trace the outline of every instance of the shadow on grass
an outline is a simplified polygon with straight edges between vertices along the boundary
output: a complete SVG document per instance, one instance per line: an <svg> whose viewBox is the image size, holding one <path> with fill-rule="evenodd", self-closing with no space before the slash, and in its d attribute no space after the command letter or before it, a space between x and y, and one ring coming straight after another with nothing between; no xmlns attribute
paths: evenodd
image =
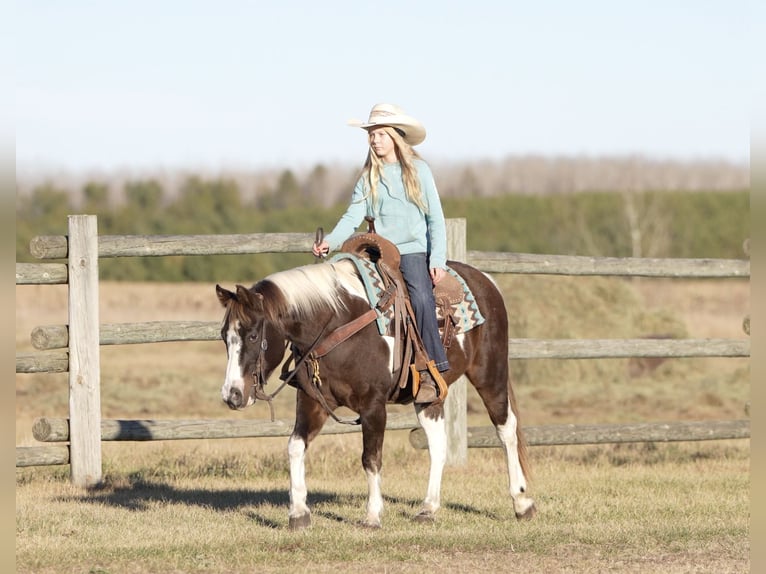
<svg viewBox="0 0 766 574"><path fill-rule="evenodd" d="M245 512L252 520L262 526L276 529L284 526L258 513L258 508L289 507L289 495L287 489L226 489L182 488L163 482L144 478L130 481L121 481L117 484L111 484L107 480L103 485L89 490L87 494L61 497L61 500L82 503L103 504L138 512L147 510L157 503L169 505L176 504L200 506L214 511L223 512L246 508ZM308 492L308 503L314 514L336 522L349 523L353 522L332 510L334 506L363 509L366 504L366 493L338 493L319 490ZM412 517L420 508L421 500L412 498L384 496L387 507L403 517ZM480 515L491 520L504 520L499 516L482 509L459 503L447 503L442 507L459 513Z"/></svg>
<svg viewBox="0 0 766 574"><path fill-rule="evenodd" d="M216 511L228 511L246 506L287 505L289 501L287 491L271 489L262 490L252 489L231 489L227 490L196 488L181 488L159 481L141 479L116 485L105 484L91 489L87 493L80 496L68 496L61 499L86 503L104 504L136 511L145 510L154 503L194 505L209 508Z"/></svg>

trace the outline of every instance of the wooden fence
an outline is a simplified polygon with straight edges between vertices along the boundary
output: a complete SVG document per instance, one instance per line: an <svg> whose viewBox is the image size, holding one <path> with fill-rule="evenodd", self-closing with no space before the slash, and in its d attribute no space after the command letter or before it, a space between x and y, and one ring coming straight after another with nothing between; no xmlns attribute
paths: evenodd
<svg viewBox="0 0 766 574"><path fill-rule="evenodd" d="M187 420L101 420L99 346L157 342L218 340L219 323L185 321L111 324L98 324L98 259L105 257L240 254L309 251L314 236L308 233L168 236L98 236L96 216L70 215L67 236L43 236L32 239L30 252L39 259L67 259L67 263L16 264L16 284L68 284L69 325L36 327L30 336L38 352L16 355L16 373L69 372L69 419L40 418L34 423L33 434L38 441L60 443L51 446L17 447L16 467L68 463L73 484L89 487L101 481L101 441L116 440L130 441L277 436L289 436L293 421ZM749 260L603 258L466 251L466 219L448 219L448 258L466 262L488 273L709 278L750 277ZM568 340L510 339L509 359L672 357L750 357L750 341L729 339L671 340L625 339ZM749 438L749 420L616 425L559 425L524 428L530 445ZM466 380L460 380L452 386L445 408L448 421L449 463L460 464L466 460L468 447L500 446L492 429L466 427ZM413 429L409 439L416 448L425 448L425 438L413 413L389 415L387 429ZM358 432L358 428L328 421L323 433Z"/></svg>

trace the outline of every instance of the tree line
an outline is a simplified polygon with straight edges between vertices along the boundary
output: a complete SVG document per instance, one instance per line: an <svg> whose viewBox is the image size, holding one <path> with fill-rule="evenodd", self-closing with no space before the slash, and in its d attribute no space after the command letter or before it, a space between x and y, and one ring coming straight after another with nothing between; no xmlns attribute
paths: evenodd
<svg viewBox="0 0 766 574"><path fill-rule="evenodd" d="M743 258L742 241L750 236L749 190L744 186L739 189L641 189L633 179L633 185L605 191L581 190L564 193L486 193L468 186L463 194L442 193L445 216L467 218L469 250L605 256ZM236 177L188 175L169 190L167 182L154 177L123 180L116 198L114 182L90 179L74 189L48 180L16 194L16 261L31 261L28 245L34 235L66 235L67 215L74 213L97 214L100 235L226 234L284 232L312 232L318 225L330 230L346 206L357 173L353 170L335 171L319 166L302 176L285 169L253 194ZM101 279L144 281L252 281L274 271L313 261L309 254L121 258L100 261ZM448 178L443 184L436 175L440 189L451 189L461 181ZM345 193L330 195L327 189L345 189Z"/></svg>

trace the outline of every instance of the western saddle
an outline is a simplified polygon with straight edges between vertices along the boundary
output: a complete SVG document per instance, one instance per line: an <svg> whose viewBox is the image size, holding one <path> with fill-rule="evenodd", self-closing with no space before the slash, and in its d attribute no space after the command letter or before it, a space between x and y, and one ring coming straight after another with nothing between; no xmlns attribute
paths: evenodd
<svg viewBox="0 0 766 574"><path fill-rule="evenodd" d="M421 372L427 370L437 385L439 399L443 401L447 395L447 385L434 363L425 350L410 302L408 291L400 270L400 253L394 244L375 232L374 219L367 215L368 229L367 233L357 233L344 242L339 250L374 262L384 284L384 289L373 309L371 322L376 317L375 310L383 313L393 306L393 320L389 326L389 333L394 339L394 358L393 372L398 373L398 384L394 386L389 400L395 401L401 389L406 387L409 373L412 380L412 397L416 396L419 389ZM463 296L462 286L449 272L434 288L434 296L441 315L442 344L448 349L454 333L455 320L453 314L453 305L459 303Z"/></svg>

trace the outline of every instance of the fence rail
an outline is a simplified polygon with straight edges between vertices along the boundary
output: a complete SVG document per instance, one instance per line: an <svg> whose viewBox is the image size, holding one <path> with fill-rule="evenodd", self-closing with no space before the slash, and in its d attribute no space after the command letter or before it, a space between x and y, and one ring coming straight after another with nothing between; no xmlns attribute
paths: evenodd
<svg viewBox="0 0 766 574"><path fill-rule="evenodd" d="M291 436L294 424L294 420L278 419L273 421L241 419L207 419L131 420L115 420L103 419L100 424L102 441L188 440L196 439L274 437ZM64 442L70 440L69 419L44 417L36 420L33 426L33 437L40 442ZM417 419L414 413L388 413L386 430L412 429L418 425ZM360 431L357 427L328 420L322 429L322 434L346 434ZM347 420L356 420L355 416Z"/></svg>
<svg viewBox="0 0 766 574"><path fill-rule="evenodd" d="M68 280L68 271L66 264L50 263L44 263L40 264L30 263L16 263L16 284L28 285L29 284L66 284Z"/></svg>
<svg viewBox="0 0 766 574"><path fill-rule="evenodd" d="M68 259L68 263L16 263L16 284L69 284L69 325L37 326L30 335L37 352L16 355L16 373L70 372L70 419L41 418L35 422L33 434L40 442L70 442L70 446L17 447L17 465L70 464L73 484L88 485L100 480L100 442L110 440L169 440L195 438L223 438L290 435L293 421L176 420L126 421L100 419L98 346L219 339L219 324L210 322L186 321L113 324L97 325L97 259L107 257L238 254L308 252L314 235L305 233L167 236L97 236L94 216L70 216L69 236L38 236L30 242L30 252L39 259ZM469 251L465 250L465 220L448 220L448 257L467 262L483 272L496 273L587 276L596 275L689 278L750 278L749 260L609 258ZM750 339L629 339L555 340L509 339L509 359L579 359L647 357L750 357ZM749 420L611 425L557 425L524 428L530 445L642 441L703 440L750 437ZM494 429L465 427L465 380L453 385L445 410L452 422L447 435L457 454L451 454L453 462L466 458L460 448L499 446ZM389 415L387 429L411 429L410 442L421 449L425 439L414 415ZM322 432L358 432L358 428L329 421ZM749 317L743 326L749 336Z"/></svg>
<svg viewBox="0 0 766 574"><path fill-rule="evenodd" d="M531 446L547 446L620 443L633 442L663 442L716 440L750 438L750 420L736 420L734 421L699 421L656 423L630 423L591 425L552 425L523 427L527 442ZM502 446L493 427L468 427L468 446L474 448ZM427 448L427 439L423 429L413 429L409 436L412 447L420 449Z"/></svg>
<svg viewBox="0 0 766 574"><path fill-rule="evenodd" d="M583 340L510 338L508 359L576 359L647 357L746 357L750 355L750 341L746 339L590 339ZM220 324L215 322L188 321L109 324L101 324L100 345L119 345L187 341L214 341L220 339ZM66 325L37 326L31 333L32 346L40 350L62 349L68 346L68 329Z"/></svg>
<svg viewBox="0 0 766 574"><path fill-rule="evenodd" d="M750 277L750 261L734 259L682 258L667 259L655 258L624 258L496 252L466 251L466 261L477 269L490 273L543 274L585 276L633 276L687 278L711 278ZM98 257L249 254L264 253L308 252L314 239L310 233L274 233L269 234L215 235L198 235L98 236ZM68 257L67 236L37 236L30 242L30 251L37 259L59 259Z"/></svg>
<svg viewBox="0 0 766 574"><path fill-rule="evenodd" d="M306 233L258 233L253 234L219 235L103 235L98 237L98 254L100 258L112 257L244 254L298 252L305 253L310 252L314 237ZM37 236L30 241L30 252L36 259L60 259L68 257L68 242L66 236Z"/></svg>
<svg viewBox="0 0 766 574"><path fill-rule="evenodd" d="M750 420L735 420L731 421L701 421L584 425L567 424L563 425L523 426L528 446L551 446L640 442L664 442L742 439L750 437ZM211 419L207 420L101 420L101 441L187 440L196 439L287 437L292 433L294 420L252 421ZM42 446L38 447L17 447L17 466L30 466L69 463L69 451L67 446ZM41 418L34 422L33 431L35 439L42 442L60 442L69 440L69 419ZM414 414L389 414L386 430L410 430L409 441L414 448L427 449L427 439L424 430L417 427L417 420ZM467 427L467 447L472 448L492 448L502 446L493 427ZM322 434L337 434L357 432L355 428L329 420L322 430Z"/></svg>
<svg viewBox="0 0 766 574"><path fill-rule="evenodd" d="M676 258L674 259L593 257L468 251L468 262L482 271L493 273L544 274L582 276L629 276L687 278L715 278L750 277L750 264L749 260Z"/></svg>

